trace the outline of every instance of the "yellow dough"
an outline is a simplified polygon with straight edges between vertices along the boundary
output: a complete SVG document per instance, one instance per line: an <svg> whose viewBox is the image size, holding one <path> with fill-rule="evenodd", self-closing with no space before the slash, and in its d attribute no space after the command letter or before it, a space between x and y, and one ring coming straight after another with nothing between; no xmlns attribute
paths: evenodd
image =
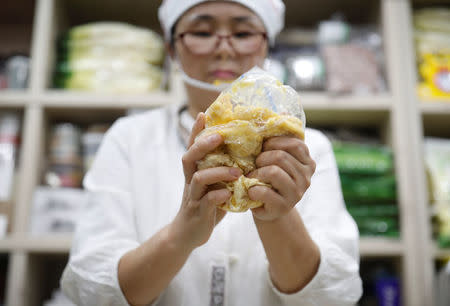
<svg viewBox="0 0 450 306"><path fill-rule="evenodd" d="M290 135L304 139L303 122L295 116L278 114L267 108L255 106L246 106L232 103L231 93L222 93L206 112L206 119L205 130L198 136L201 137L216 133L220 134L224 139L224 144L214 152L209 154L202 160L198 162L198 169L202 169L221 166L238 167L242 169L243 175L236 181L223 183L232 193L232 197L221 206L222 209L233 212L243 212L251 208L262 206L263 202L250 200L248 196L248 189L254 186L272 186L256 179L244 176L255 169L255 159L261 151L263 141L270 137L286 135ZM248 86L245 82L242 86Z"/></svg>

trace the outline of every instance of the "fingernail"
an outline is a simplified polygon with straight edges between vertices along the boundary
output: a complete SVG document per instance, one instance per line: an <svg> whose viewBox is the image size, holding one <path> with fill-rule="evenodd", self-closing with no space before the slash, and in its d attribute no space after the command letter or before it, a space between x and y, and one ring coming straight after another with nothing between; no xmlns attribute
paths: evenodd
<svg viewBox="0 0 450 306"><path fill-rule="evenodd" d="M242 173L241 169L237 168L231 168L230 170L230 174L236 177L239 177Z"/></svg>

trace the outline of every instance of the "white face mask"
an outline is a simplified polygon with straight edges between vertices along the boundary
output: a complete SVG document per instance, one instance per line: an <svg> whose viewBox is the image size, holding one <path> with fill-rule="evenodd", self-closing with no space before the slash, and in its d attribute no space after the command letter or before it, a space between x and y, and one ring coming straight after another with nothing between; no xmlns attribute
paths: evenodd
<svg viewBox="0 0 450 306"><path fill-rule="evenodd" d="M181 72L181 74L183 81L192 86L202 89L211 91L220 92L227 88L230 84L226 83L218 84L213 84L209 83L196 79L193 78L187 75L182 68L182 67L178 60L175 58L174 62L177 68L177 70Z"/></svg>

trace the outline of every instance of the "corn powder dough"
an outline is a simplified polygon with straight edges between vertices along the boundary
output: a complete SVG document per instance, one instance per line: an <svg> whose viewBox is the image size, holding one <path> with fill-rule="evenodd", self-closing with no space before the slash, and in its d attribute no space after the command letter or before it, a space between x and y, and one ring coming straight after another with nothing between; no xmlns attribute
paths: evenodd
<svg viewBox="0 0 450 306"><path fill-rule="evenodd" d="M238 180L231 182L223 182L219 185L225 186L232 194L231 198L221 206L222 209L233 212L243 212L249 209L264 205L261 201L252 201L248 196L248 189L254 186L271 186L254 178L248 178L244 176L255 169L255 159L261 151L263 141L269 137L287 135L292 135L304 139L304 134L302 121L296 117L290 115L278 114L267 108L254 106L245 106L232 103L230 93L220 95L214 103L206 110L206 120L205 129L198 137L207 136L216 133L220 134L224 139L224 144L215 151L205 156L203 160L198 162L198 169L203 169L220 166L237 167L241 168L243 173Z"/></svg>

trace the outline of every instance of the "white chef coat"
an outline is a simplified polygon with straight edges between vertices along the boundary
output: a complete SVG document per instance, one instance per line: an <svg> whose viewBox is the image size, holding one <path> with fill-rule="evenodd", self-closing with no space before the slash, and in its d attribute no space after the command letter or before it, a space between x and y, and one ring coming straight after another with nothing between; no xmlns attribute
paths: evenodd
<svg viewBox="0 0 450 306"><path fill-rule="evenodd" d="M176 106L171 106L119 119L106 134L92 167L84 179L84 186L90 193L88 206L77 227L69 259L61 281L62 290L78 305L128 305L118 283L118 262L122 255L138 246L174 219L181 203L184 181L181 159L186 150L177 127L179 123L190 130L194 121L185 111L180 119ZM330 143L320 131L306 128L305 141L317 166L310 187L296 206L310 234L320 249L321 260L318 271L312 280L299 292L285 295L273 286L268 271L268 263L250 211L243 213L228 213L216 227L207 243L193 251L182 268L153 305L176 306L209 306L214 305L233 306L354 305L361 295L362 286L359 274L358 232L354 221L345 209L336 164Z"/></svg>

